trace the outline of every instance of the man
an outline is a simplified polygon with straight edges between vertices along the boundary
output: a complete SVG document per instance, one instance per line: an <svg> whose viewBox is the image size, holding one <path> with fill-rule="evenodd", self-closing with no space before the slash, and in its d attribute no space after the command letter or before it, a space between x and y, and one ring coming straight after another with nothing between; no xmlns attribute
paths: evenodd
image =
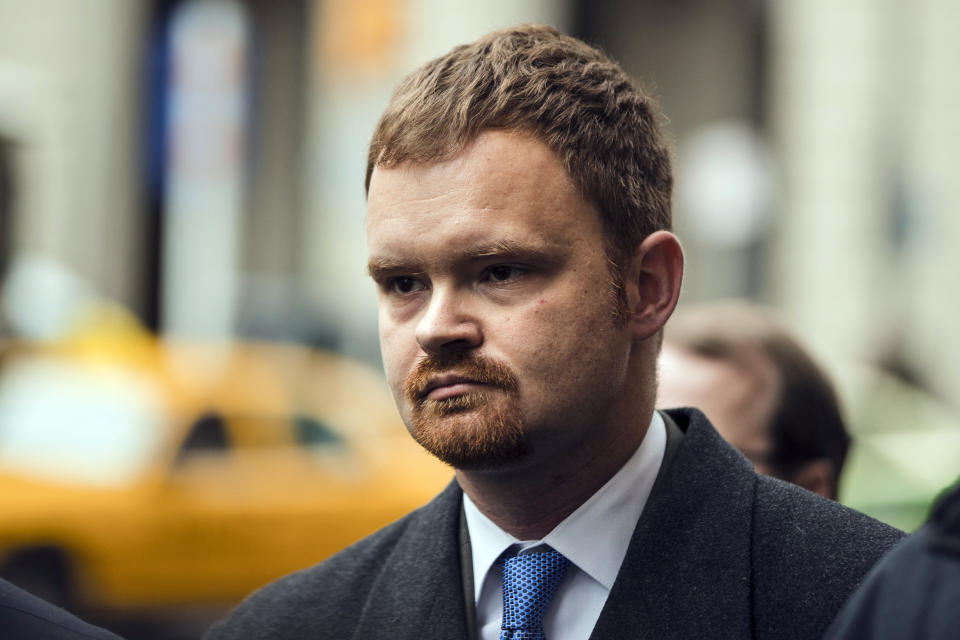
<svg viewBox="0 0 960 640"><path fill-rule="evenodd" d="M666 330L664 347L660 355L658 407L693 406L703 411L720 434L750 460L759 472L777 477L829 498L836 499L838 480L850 442L833 387L823 372L772 312L762 307L743 302L722 302L698 305L675 314Z"/></svg>
<svg viewBox="0 0 960 640"><path fill-rule="evenodd" d="M682 270L682 249L669 229L671 176L668 154L653 105L605 54L547 27L530 26L496 32L426 64L401 82L374 133L367 172L369 270L379 289L380 334L385 370L403 419L416 441L455 468L456 480L430 504L313 568L286 578L256 593L208 633L210 638L580 639L653 638L805 638L819 635L868 567L900 537L896 530L756 472L695 412L654 413L656 364L661 329L678 301Z"/></svg>

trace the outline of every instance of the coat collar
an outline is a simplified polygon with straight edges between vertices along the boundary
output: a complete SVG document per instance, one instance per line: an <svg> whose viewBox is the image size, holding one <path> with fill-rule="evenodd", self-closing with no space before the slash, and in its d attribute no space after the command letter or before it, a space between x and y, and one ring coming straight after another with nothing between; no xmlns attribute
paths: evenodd
<svg viewBox="0 0 960 640"><path fill-rule="evenodd" d="M646 638L655 639L699 637L740 638L751 636L751 539L753 495L756 475L747 461L722 440L700 411L680 410L667 413L686 434L657 494L651 499L639 521L620 572L591 637L606 640Z"/></svg>
<svg viewBox="0 0 960 640"><path fill-rule="evenodd" d="M739 638L751 636L751 540L753 495L756 476L748 461L726 444L700 412L691 409L667 412L685 434L670 465L637 524L623 565L591 637L597 640L658 639L700 637ZM454 480L439 496L412 515L408 527L387 559L372 589L353 638L382 637L386 631L395 640L448 640L468 637L467 612L464 601L460 542L461 490Z"/></svg>
<svg viewBox="0 0 960 640"><path fill-rule="evenodd" d="M371 590L354 635L355 639L387 637L397 640L448 640L468 637L467 623L460 564L459 533L462 491L454 480L446 489L429 503L411 515L411 520L405 532L387 558Z"/></svg>

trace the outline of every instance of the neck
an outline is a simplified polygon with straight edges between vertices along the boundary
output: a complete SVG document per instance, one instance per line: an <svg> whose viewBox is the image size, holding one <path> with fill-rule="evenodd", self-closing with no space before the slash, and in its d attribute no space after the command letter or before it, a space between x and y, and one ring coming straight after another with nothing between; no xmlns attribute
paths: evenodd
<svg viewBox="0 0 960 640"><path fill-rule="evenodd" d="M457 470L456 474L459 484L481 512L502 529L520 540L536 540L544 537L610 480L636 451L646 434L653 413L652 409L638 414L646 417L630 421L629 426L615 432L612 438L591 447L581 443L567 451L557 451L534 457L544 459L548 462L533 461L507 470Z"/></svg>

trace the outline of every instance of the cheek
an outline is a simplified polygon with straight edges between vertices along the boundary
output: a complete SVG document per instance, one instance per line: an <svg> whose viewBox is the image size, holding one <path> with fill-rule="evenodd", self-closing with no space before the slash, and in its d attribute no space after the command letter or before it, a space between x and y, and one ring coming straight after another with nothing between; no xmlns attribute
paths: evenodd
<svg viewBox="0 0 960 640"><path fill-rule="evenodd" d="M529 365L534 372L541 371L552 376L555 380L559 377L558 368L581 368L596 369L609 363L612 355L610 340L615 331L610 314L604 306L596 301L578 296L575 300L541 298L514 319L512 326L524 329L514 332L512 338L527 356Z"/></svg>
<svg viewBox="0 0 960 640"><path fill-rule="evenodd" d="M612 313L604 295L589 296L585 303L576 307L562 325L557 348L558 355L565 359L571 382L592 389L592 393L611 393L624 382L628 367L631 339L629 325L618 324Z"/></svg>
<svg viewBox="0 0 960 640"><path fill-rule="evenodd" d="M388 383L395 394L404 381L409 370L410 364L416 357L415 348L411 354L410 341L416 348L416 341L412 339L405 339L402 330L395 325L389 323L381 316L379 333L380 339L381 357L386 378Z"/></svg>
<svg viewBox="0 0 960 640"><path fill-rule="evenodd" d="M403 421L408 424L410 406L403 392L403 388L412 365L406 363L414 361L405 357L400 353L389 348L386 343L381 342L383 366L385 377L396 407Z"/></svg>

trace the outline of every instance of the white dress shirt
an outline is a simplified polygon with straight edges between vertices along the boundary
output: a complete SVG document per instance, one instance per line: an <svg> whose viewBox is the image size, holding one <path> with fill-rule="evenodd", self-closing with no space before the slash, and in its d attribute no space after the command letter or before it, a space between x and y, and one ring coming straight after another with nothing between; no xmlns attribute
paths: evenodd
<svg viewBox="0 0 960 640"><path fill-rule="evenodd" d="M607 483L541 540L520 541L505 532L480 512L468 496L464 494L464 509L471 543L478 631L480 640L498 640L501 630L502 608L502 582L501 567L496 561L507 548L518 544L522 552L545 544L563 554L571 564L544 617L544 633L549 640L587 640L595 625L625 556L634 528L645 505L663 460L666 446L666 430L662 417L655 411L645 438L633 455Z"/></svg>

